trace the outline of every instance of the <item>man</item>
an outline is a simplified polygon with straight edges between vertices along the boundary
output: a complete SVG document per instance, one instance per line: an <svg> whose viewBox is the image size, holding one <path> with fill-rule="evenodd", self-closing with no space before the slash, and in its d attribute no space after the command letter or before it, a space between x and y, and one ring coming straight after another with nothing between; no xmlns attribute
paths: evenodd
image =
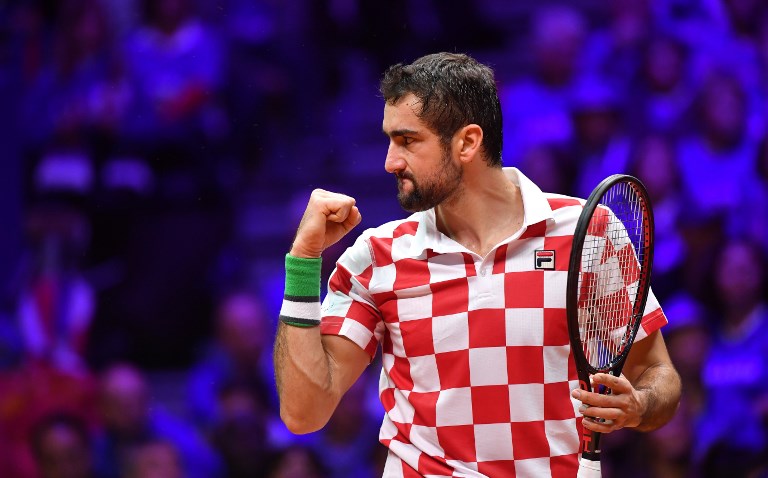
<svg viewBox="0 0 768 478"><path fill-rule="evenodd" d="M384 477L439 476L576 476L580 426L606 433L628 426L647 432L669 421L679 401L680 383L658 329L667 321L654 297L649 301L637 341L620 378L597 374L593 381L610 386L614 394L608 397L580 391L570 351L565 314L565 277L571 237L584 201L544 193L516 169L501 169L501 112L492 70L464 55L444 53L422 57L409 66L395 65L386 72L380 87L385 100L383 129L390 141L384 168L397 177L399 203L414 215L364 232L337 262L322 309L319 300L321 252L349 232L362 218L353 198L321 190L313 191L286 262L286 290L275 347L276 376L283 420L293 433L308 433L324 426L342 397L372 359L379 344L383 348L380 397L386 411L379 440L390 449ZM535 270L534 251L555 250L555 269Z"/></svg>

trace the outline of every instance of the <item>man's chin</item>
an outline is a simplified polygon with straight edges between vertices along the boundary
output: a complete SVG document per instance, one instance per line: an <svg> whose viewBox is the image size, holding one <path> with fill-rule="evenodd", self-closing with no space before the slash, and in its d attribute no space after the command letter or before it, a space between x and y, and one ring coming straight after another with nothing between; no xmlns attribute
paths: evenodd
<svg viewBox="0 0 768 478"><path fill-rule="evenodd" d="M398 201L402 209L406 211L411 213L418 212L426 210L430 208L430 206L424 204L424 202L419 200L415 200L411 195L399 193L398 196Z"/></svg>

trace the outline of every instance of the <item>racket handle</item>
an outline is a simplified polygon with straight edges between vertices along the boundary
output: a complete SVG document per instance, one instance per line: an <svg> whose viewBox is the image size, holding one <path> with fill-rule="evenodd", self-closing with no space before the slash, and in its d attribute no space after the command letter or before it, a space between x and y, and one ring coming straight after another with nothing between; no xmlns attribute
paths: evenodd
<svg viewBox="0 0 768 478"><path fill-rule="evenodd" d="M601 466L600 461L596 461L587 459L583 457L579 457L579 467L577 475L577 478L601 478Z"/></svg>

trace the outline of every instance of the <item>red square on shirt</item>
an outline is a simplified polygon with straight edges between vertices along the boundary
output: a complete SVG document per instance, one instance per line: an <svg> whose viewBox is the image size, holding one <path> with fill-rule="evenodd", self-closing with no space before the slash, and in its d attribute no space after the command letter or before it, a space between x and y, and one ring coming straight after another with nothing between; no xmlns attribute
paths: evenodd
<svg viewBox="0 0 768 478"><path fill-rule="evenodd" d="M475 424L483 424L506 423L510 422L510 399L508 386L504 385L502 386L475 386L471 388L471 393L473 420Z"/></svg>
<svg viewBox="0 0 768 478"><path fill-rule="evenodd" d="M545 423L541 421L533 422L511 422L513 443L513 453L515 460L519 460L532 458L549 457L550 451L545 431Z"/></svg>
<svg viewBox="0 0 768 478"><path fill-rule="evenodd" d="M412 357L434 354L434 346L432 332L432 318L413 320L399 322L399 326L406 357Z"/></svg>
<svg viewBox="0 0 768 478"><path fill-rule="evenodd" d="M488 477L494 477L515 478L516 476L515 464L514 460L497 460L495 461L478 462L478 472Z"/></svg>
<svg viewBox="0 0 768 478"><path fill-rule="evenodd" d="M396 275L394 285L394 290L400 290L429 284L430 280L430 273L427 261L412 259L403 259L395 262L395 267Z"/></svg>
<svg viewBox="0 0 768 478"><path fill-rule="evenodd" d="M476 461L476 455L474 433L474 425L460 425L458 426L445 426L437 427L438 440L441 447L445 450L451 450L453 454L445 456L446 460L458 460L468 462L472 462Z"/></svg>
<svg viewBox="0 0 768 478"><path fill-rule="evenodd" d="M415 410L415 414L413 420L413 424L423 426L432 427L436 427L436 408L437 400L439 396L439 392L411 392L408 396L408 400L413 406Z"/></svg>
<svg viewBox="0 0 768 478"><path fill-rule="evenodd" d="M403 390L412 390L414 385L410 370L410 364L407 358L405 358L394 356L394 360L393 365L389 371L390 377L398 389Z"/></svg>
<svg viewBox="0 0 768 478"><path fill-rule="evenodd" d="M510 384L544 383L544 368L543 347L535 346L509 346L506 351L507 359L507 370Z"/></svg>
<svg viewBox="0 0 768 478"><path fill-rule="evenodd" d="M502 347L506 345L505 309L481 309L468 312L469 344L469 348L490 347Z"/></svg>
<svg viewBox="0 0 768 478"><path fill-rule="evenodd" d="M469 288L466 276L460 278L454 279L432 284L430 286L433 295L432 302L432 312L435 317L467 312L469 305Z"/></svg>
<svg viewBox="0 0 768 478"><path fill-rule="evenodd" d="M575 418L575 412L570 397L570 387L568 382L558 382L556 383L544 384L544 420L563 420Z"/></svg>
<svg viewBox="0 0 768 478"><path fill-rule="evenodd" d="M448 466L444 458L437 456L430 456L423 453L419 456L418 467L419 477L431 475L442 476L450 476L454 471L452 467Z"/></svg>
<svg viewBox="0 0 768 478"><path fill-rule="evenodd" d="M570 342L567 320L566 309L545 308L543 316L544 323L543 327L544 335L543 345L548 346L557 346L568 345Z"/></svg>
<svg viewBox="0 0 768 478"><path fill-rule="evenodd" d="M436 362L440 381L440 386L442 390L454 388L470 387L470 375L469 350L460 350L458 351L439 353L435 355Z"/></svg>
<svg viewBox="0 0 768 478"><path fill-rule="evenodd" d="M552 477L568 476L572 476L574 471L578 469L578 454L570 454L568 455L550 457L550 469Z"/></svg>
<svg viewBox="0 0 768 478"><path fill-rule="evenodd" d="M542 308L544 305L544 287L543 272L539 271L526 271L522 272L510 272L506 273L504 278L505 300L505 306L508 308Z"/></svg>

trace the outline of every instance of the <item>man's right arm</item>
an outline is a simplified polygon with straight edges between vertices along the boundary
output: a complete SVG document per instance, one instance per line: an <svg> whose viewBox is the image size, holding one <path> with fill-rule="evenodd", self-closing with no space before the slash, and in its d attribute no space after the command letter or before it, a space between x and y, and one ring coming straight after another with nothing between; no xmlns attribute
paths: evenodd
<svg viewBox="0 0 768 478"><path fill-rule="evenodd" d="M339 240L361 221L361 217L353 199L343 195L315 189L311 196L286 263L299 261L298 272L286 268L286 302L283 310L293 311L296 317L287 319L281 316L274 347L274 362L281 417L288 429L295 433L307 433L321 429L330 418L343 395L361 374L370 361L368 354L356 344L343 337L320 334L319 285L320 281L319 266L316 273L308 273L301 260L319 258L325 249ZM307 297L294 297L295 301L291 301L291 281L297 281L301 284L293 290L314 290L310 295L317 295L313 303L304 302Z"/></svg>
<svg viewBox="0 0 768 478"><path fill-rule="evenodd" d="M341 336L327 335L321 336L319 327L301 328L279 323L274 352L274 359L281 418L291 432L298 434L309 433L320 429L327 423L345 392L349 389L370 363L370 356L355 343Z"/></svg>

